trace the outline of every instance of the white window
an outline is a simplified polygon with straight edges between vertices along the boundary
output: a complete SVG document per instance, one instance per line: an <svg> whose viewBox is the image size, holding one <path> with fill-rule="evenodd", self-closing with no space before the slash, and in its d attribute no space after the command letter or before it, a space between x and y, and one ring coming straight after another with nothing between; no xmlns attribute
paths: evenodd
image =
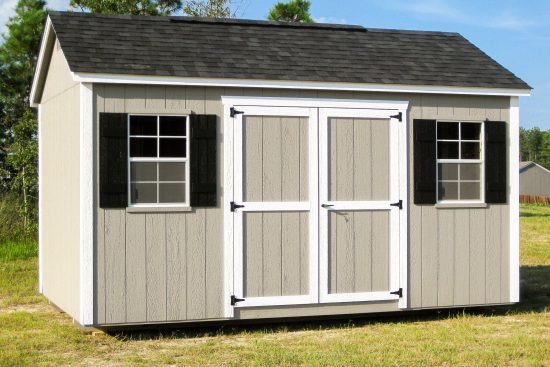
<svg viewBox="0 0 550 367"><path fill-rule="evenodd" d="M437 194L438 202L484 202L484 195L483 184L484 178L483 135L483 123L477 122L465 122L437 121Z"/></svg>
<svg viewBox="0 0 550 367"><path fill-rule="evenodd" d="M128 128L129 133L128 142L129 165L128 169L129 177L129 200L130 206L187 206L189 201L189 121L188 116L160 115L129 115Z"/></svg>

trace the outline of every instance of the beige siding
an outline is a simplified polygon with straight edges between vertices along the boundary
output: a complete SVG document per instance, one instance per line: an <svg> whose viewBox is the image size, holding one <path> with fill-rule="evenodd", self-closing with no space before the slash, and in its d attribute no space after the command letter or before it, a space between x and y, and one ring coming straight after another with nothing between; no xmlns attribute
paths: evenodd
<svg viewBox="0 0 550 367"><path fill-rule="evenodd" d="M41 131L40 142L42 150L41 186L42 206L42 221L41 225L42 237L42 252L43 292L46 297L78 321L80 317L80 292L79 201L79 85L71 80L70 73L64 55L56 43L52 54L41 102Z"/></svg>
<svg viewBox="0 0 550 367"><path fill-rule="evenodd" d="M545 196L550 197L550 172L536 165L532 165L520 171L520 189L519 193L522 195Z"/></svg>
<svg viewBox="0 0 550 367"><path fill-rule="evenodd" d="M98 324L144 322L163 319L179 321L223 318L223 217L221 207L223 202L222 127L219 119L218 171L220 199L218 208L196 209L188 213L135 213L97 209L96 215L95 284L96 307L95 319ZM438 209L432 206L409 206L409 267L410 301L412 308L421 308L508 302L508 205L492 205L486 208ZM221 95L236 95L339 98L355 98L377 100L409 100L411 118L484 120L488 119L509 120L508 98L456 96L428 96L345 92L285 91L188 87L159 87L94 85L94 93L96 112L106 111L111 112L185 113L189 112L222 114ZM369 305L320 305L239 310L236 318L271 317L398 310L395 302ZM297 292L297 287L287 280L296 276L292 264L276 263L277 271L290 272L269 286L267 292L290 294ZM275 228L285 228L292 219L285 219L279 213L273 218L256 219L257 225L248 226L255 232L247 235L260 236L259 231ZM261 249L278 258L295 256L295 247L285 245L297 240L280 238L278 248ZM385 279L375 281L373 274L355 273L354 287L361 289L377 282L381 288ZM247 285L247 292L265 292L263 279ZM247 270L262 273L271 270L259 262L251 261ZM355 249L351 255L368 259L376 249ZM373 176L372 190L384 189L384 185L373 183L381 177ZM301 263L300 277L307 285L307 273ZM352 165L359 181L367 179ZM291 172L299 168L286 166L279 169ZM308 251L303 245L300 250L302 259ZM411 155L410 162L410 183L413 175ZM369 227L360 225L366 237ZM307 293L307 289L300 285L300 294ZM300 200L308 199L300 190ZM265 178L255 184L263 186ZM249 248L256 252L258 257L259 248ZM274 138L267 143L276 143ZM97 135L97 113L95 122Z"/></svg>

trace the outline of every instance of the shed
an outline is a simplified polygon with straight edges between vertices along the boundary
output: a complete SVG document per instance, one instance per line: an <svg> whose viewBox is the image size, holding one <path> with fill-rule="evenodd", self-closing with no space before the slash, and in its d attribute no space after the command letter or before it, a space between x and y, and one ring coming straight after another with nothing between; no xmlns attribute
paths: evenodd
<svg viewBox="0 0 550 367"><path fill-rule="evenodd" d="M550 171L544 167L532 161L520 162L519 171L520 187L519 191L520 195L533 196L540 196L550 198Z"/></svg>
<svg viewBox="0 0 550 367"><path fill-rule="evenodd" d="M530 95L530 87L457 33L368 29L360 26L170 17L126 16L49 12L30 98L39 115L39 290L80 324L114 328L127 325L315 317L515 303L519 301L518 98Z"/></svg>

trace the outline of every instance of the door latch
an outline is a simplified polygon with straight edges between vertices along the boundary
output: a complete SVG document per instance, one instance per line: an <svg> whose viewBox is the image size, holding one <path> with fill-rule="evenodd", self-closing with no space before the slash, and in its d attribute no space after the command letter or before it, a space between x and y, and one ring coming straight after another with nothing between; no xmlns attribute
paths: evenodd
<svg viewBox="0 0 550 367"><path fill-rule="evenodd" d="M335 206L331 204L322 204L321 207L324 208L329 208Z"/></svg>

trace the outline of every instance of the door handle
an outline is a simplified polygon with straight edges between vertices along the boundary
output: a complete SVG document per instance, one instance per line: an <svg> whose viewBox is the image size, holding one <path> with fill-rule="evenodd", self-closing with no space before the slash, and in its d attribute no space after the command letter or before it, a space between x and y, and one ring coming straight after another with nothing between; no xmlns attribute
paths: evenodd
<svg viewBox="0 0 550 367"><path fill-rule="evenodd" d="M335 206L331 204L322 204L321 207L325 208L329 208Z"/></svg>

